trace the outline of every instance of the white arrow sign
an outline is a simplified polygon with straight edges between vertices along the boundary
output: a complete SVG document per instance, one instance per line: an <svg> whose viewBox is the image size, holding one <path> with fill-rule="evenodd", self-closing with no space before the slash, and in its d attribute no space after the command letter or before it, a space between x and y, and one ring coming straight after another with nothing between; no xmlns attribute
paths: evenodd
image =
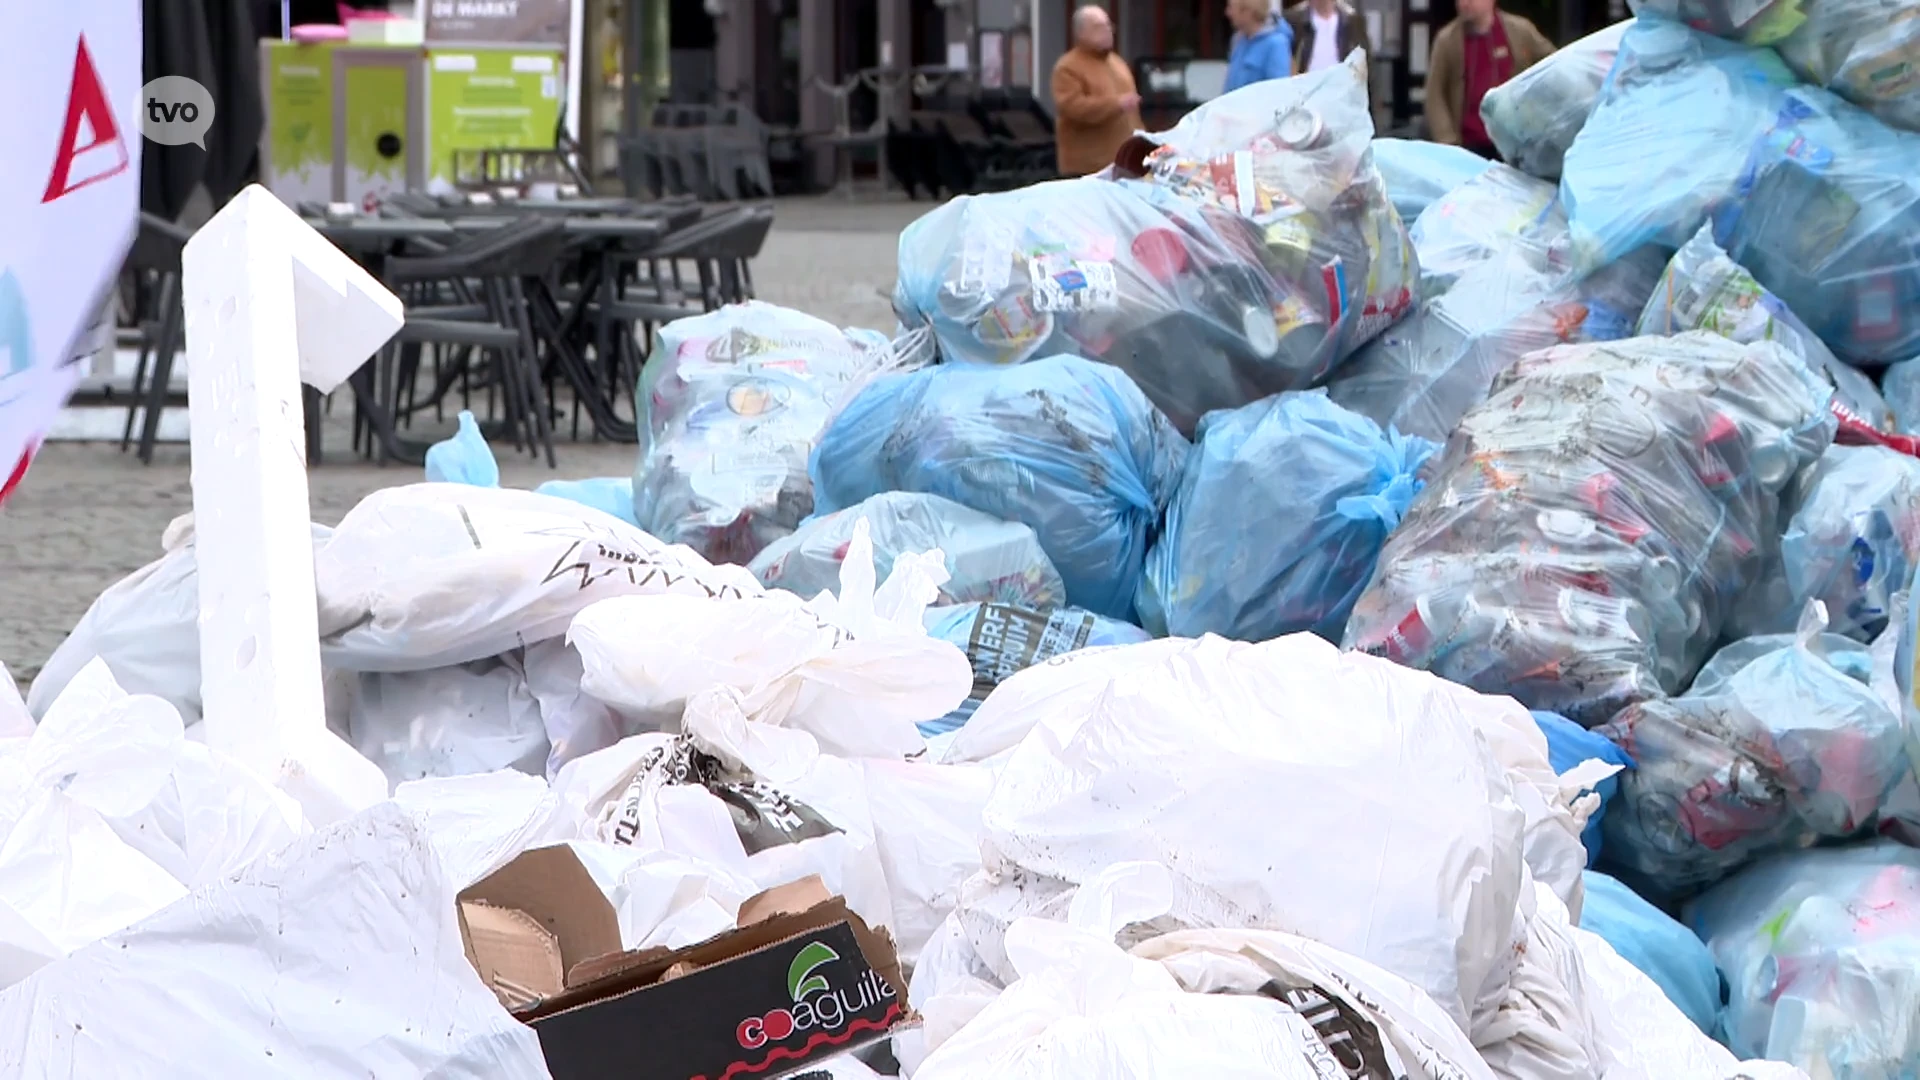
<svg viewBox="0 0 1920 1080"><path fill-rule="evenodd" d="M396 297L263 188L254 184L240 193L189 240L183 258L193 496L199 585L202 694L208 743L270 777L296 799L316 826L338 820L387 798L387 783L379 769L326 729L322 694L301 382L330 392L401 328L404 308Z"/></svg>

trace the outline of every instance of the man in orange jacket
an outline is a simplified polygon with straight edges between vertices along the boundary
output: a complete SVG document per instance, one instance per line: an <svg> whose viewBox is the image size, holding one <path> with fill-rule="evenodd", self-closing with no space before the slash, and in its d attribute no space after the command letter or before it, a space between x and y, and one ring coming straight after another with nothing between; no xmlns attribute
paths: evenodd
<svg viewBox="0 0 1920 1080"><path fill-rule="evenodd" d="M1073 16L1074 45L1055 63L1051 83L1055 107L1058 166L1064 176L1080 176L1094 173L1111 163L1120 146L1142 125L1139 109L1140 98L1127 63L1113 52L1114 32L1108 13L1096 5L1080 7Z"/></svg>

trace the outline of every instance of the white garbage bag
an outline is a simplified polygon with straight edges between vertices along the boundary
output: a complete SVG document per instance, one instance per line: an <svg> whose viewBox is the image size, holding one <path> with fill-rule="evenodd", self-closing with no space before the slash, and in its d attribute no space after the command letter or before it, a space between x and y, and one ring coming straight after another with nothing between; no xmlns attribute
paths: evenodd
<svg viewBox="0 0 1920 1080"><path fill-rule="evenodd" d="M1174 903L1174 876L1162 865L1124 862L1107 869L1079 892L1065 922L1022 918L1008 932L1008 947L1020 977L952 1034L927 1032L932 1052L912 1075L918 1080L989 1077L1125 1080L1178 1076L1314 1079L1333 1076L1394 1077L1409 1080L1493 1080L1465 1038L1437 1005L1402 980L1319 944L1279 933L1200 931L1145 943L1130 955L1112 944L1116 929L1166 910ZM930 1028L943 1005L938 999L927 1006Z"/></svg>
<svg viewBox="0 0 1920 1080"><path fill-rule="evenodd" d="M1463 1028L1502 997L1523 926L1518 924L1526 818L1506 771L1450 691L1388 662L1340 652L1320 638L1302 634L1254 645L1202 637L1157 659L1144 645L1136 668L1115 678L1084 717L1051 717L1008 757L983 814L988 871L1004 865L1077 886L1113 863L1145 860L1174 870L1173 918L1186 927L1288 929L1385 968L1429 993Z"/></svg>
<svg viewBox="0 0 1920 1080"><path fill-rule="evenodd" d="M895 921L892 929L899 958L910 967L917 962L922 948L957 907L962 884L981 869L980 843L981 813L993 786L993 772L982 766L867 760L860 762L881 864L886 878Z"/></svg>
<svg viewBox="0 0 1920 1080"><path fill-rule="evenodd" d="M534 1032L508 1015L466 960L456 920L456 890L441 869L425 833L400 806L384 803L257 862L235 878L208 887L0 992L0 1075L23 1080L81 1077L154 1078L183 1076L363 1080L367 1077L432 1077L438 1080L544 1080L549 1076Z"/></svg>
<svg viewBox="0 0 1920 1080"><path fill-rule="evenodd" d="M808 733L748 721L735 691L723 688L703 693L689 704L683 734L641 734L567 764L553 783L559 806L547 836L554 841L582 840L645 852L666 852L754 886L733 905L755 892L815 875L872 926L893 926L894 920L861 771L856 763L825 755Z"/></svg>
<svg viewBox="0 0 1920 1080"><path fill-rule="evenodd" d="M0 663L0 740L31 736L35 727L34 718L28 709L11 674L4 663Z"/></svg>
<svg viewBox="0 0 1920 1080"><path fill-rule="evenodd" d="M582 690L584 663L578 651L560 637L527 646L523 662L528 691L536 701L550 747L545 773L551 780L565 764L577 758L607 748L632 735L677 728L680 713L676 709L649 716L625 714Z"/></svg>
<svg viewBox="0 0 1920 1080"><path fill-rule="evenodd" d="M456 892L478 882L539 841L555 814L559 802L544 780L511 770L411 781L397 786L392 800L408 811L424 829Z"/></svg>
<svg viewBox="0 0 1920 1080"><path fill-rule="evenodd" d="M575 619L566 639L585 662L582 690L619 710L640 714L672 713L697 694L718 686L736 690L746 714L753 721L807 731L829 752L851 757L905 757L925 749L915 724L944 715L968 696L973 684L972 668L961 650L926 633L922 618L946 575L941 552L899 556L885 585L876 590L867 522L857 521L838 596L825 592L808 601L782 591L714 598L676 594L620 597L594 604Z"/></svg>
<svg viewBox="0 0 1920 1080"><path fill-rule="evenodd" d="M103 590L42 667L29 689L27 701L34 718L42 718L71 680L96 656L104 658L116 682L130 694L151 694L172 703L188 727L201 720L199 629L199 597L192 514L174 518L162 535L162 556ZM314 523L311 536L317 552L331 536L330 528Z"/></svg>
<svg viewBox="0 0 1920 1080"><path fill-rule="evenodd" d="M517 650L495 658L417 672L358 672L349 713L350 744L385 772L391 786L421 778L456 776L512 768L542 776L546 770L551 749L540 705L530 690L522 656Z"/></svg>
<svg viewBox="0 0 1920 1080"><path fill-rule="evenodd" d="M179 715L166 701L147 695L127 695L116 686L104 662L96 659L80 672L31 737L0 744L0 987L13 985L43 965L129 925L186 895L180 880L118 836L108 819L138 814L165 785L184 738Z"/></svg>
<svg viewBox="0 0 1920 1080"><path fill-rule="evenodd" d="M1192 645L1189 639L1163 639L1129 646L1096 647L1061 654L1013 674L996 686L947 746L940 760L949 764L996 761L1011 753L1037 726L1055 722L1077 726L1114 678L1185 652Z"/></svg>
<svg viewBox="0 0 1920 1080"><path fill-rule="evenodd" d="M177 711L156 696L128 694L117 685L104 660L95 659L74 678L29 739L0 740L0 987L15 983L35 968L135 922L199 887L218 882L305 834L307 822L294 802L244 765L185 737Z"/></svg>
<svg viewBox="0 0 1920 1080"><path fill-rule="evenodd" d="M526 491L425 483L383 489L370 495L350 511L314 560L322 656L329 667L363 671L419 671L488 658L564 634L573 618L594 601L613 596L666 593L704 597L739 597L763 591L743 567L715 567L688 549L666 545L628 523L579 503Z"/></svg>

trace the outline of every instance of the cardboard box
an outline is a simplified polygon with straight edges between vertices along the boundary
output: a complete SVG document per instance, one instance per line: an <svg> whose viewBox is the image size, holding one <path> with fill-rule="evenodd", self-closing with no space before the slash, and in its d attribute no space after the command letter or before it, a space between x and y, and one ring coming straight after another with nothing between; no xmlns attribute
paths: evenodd
<svg viewBox="0 0 1920 1080"><path fill-rule="evenodd" d="M871 929L815 877L767 891L744 903L735 929L687 948L621 951L617 914L568 846L532 849L460 894L460 925L469 960L510 1010L537 1032L554 1080L765 1080L884 1037L908 1014L897 957L888 935Z"/></svg>

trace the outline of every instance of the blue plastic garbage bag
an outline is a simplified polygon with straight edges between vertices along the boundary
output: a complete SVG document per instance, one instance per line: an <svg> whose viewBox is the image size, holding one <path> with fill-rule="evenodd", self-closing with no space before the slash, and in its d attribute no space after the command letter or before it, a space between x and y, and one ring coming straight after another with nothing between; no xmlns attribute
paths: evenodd
<svg viewBox="0 0 1920 1080"><path fill-rule="evenodd" d="M1714 665L1705 683L1676 698L1631 705L1600 731L1632 754L1637 768L1622 777L1620 796L1606 818L1606 857L1659 894L1678 897L1720 880L1757 857L1825 840L1844 839L1874 825L1885 801L1909 770L1904 723L1869 686L1828 662L1822 643L1824 617L1815 603L1792 644L1749 659L1743 666Z"/></svg>
<svg viewBox="0 0 1920 1080"><path fill-rule="evenodd" d="M1235 410L1205 416L1157 541L1149 554L1135 605L1144 626L1156 633L1192 638L1210 633L1255 642L1309 629L1337 643L1355 600L1371 575L1382 544L1421 485L1415 474L1439 445L1382 428L1314 391L1284 394Z"/></svg>
<svg viewBox="0 0 1920 1080"><path fill-rule="evenodd" d="M1889 366L1881 376L1881 389L1894 419L1895 430L1903 434L1920 435L1920 360L1906 360Z"/></svg>
<svg viewBox="0 0 1920 1080"><path fill-rule="evenodd" d="M1593 112L1565 155L1560 190L1572 231L1575 261L1584 268L1598 268L1650 242L1677 249L1723 204L1735 197L1754 140L1771 125L1795 77L1770 49L1754 49L1701 34L1658 17L1642 16L1625 34L1615 63ZM1811 315L1782 292L1783 298L1819 329ZM1733 254L1765 281L1754 263Z"/></svg>
<svg viewBox="0 0 1920 1080"><path fill-rule="evenodd" d="M1786 351L1769 343L1745 346L1699 332L1555 347L1523 357L1496 377L1489 399L1466 414L1443 450L1423 471L1427 482L1384 548L1376 573L1349 620L1346 645L1596 727L1630 703L1680 691L1721 634L1729 605L1750 586L1779 535L1779 493L1832 439L1831 390Z"/></svg>
<svg viewBox="0 0 1920 1080"><path fill-rule="evenodd" d="M1717 887L1687 907L1686 922L1706 943L1730 988L1721 1039L1739 1056L1788 1062L1818 1077L1892 1080L1920 1075L1920 906L1920 850L1885 840L1845 847L1808 850L1771 857Z"/></svg>
<svg viewBox="0 0 1920 1080"><path fill-rule="evenodd" d="M851 402L821 438L810 467L817 513L825 515L886 491L916 491L942 496L983 513L1030 526L1065 583L1068 603L1112 618L1127 618L1153 532L1177 484L1189 445L1119 368L1063 355L1008 368L969 364L945 364L876 381Z"/></svg>
<svg viewBox="0 0 1920 1080"><path fill-rule="evenodd" d="M837 408L877 373L900 366L910 346L869 330L843 330L807 314L752 300L670 323L660 329L637 390L642 446L633 479L634 512L642 528L663 541L688 545L710 561L745 564L767 544L791 532L813 509L805 467L813 444Z"/></svg>
<svg viewBox="0 0 1920 1080"><path fill-rule="evenodd" d="M1479 108L1484 126L1504 161L1528 174L1548 180L1559 180L1565 154L1588 118L1615 59L1622 38L1631 24L1630 19L1579 39L1486 93Z"/></svg>
<svg viewBox="0 0 1920 1080"><path fill-rule="evenodd" d="M1555 345L1614 340L1631 336L1634 317L1648 296L1664 260L1660 248L1647 248L1600 270L1581 282L1543 269L1538 249L1523 240L1468 267L1448 291L1423 303L1416 314L1390 328L1337 371L1327 390L1335 402L1405 433L1443 442L1469 410L1484 401L1496 376L1526 354Z"/></svg>
<svg viewBox="0 0 1920 1080"><path fill-rule="evenodd" d="M1556 713L1534 709L1532 716L1547 741L1550 764L1556 773L1564 773L1587 760L1597 760L1630 768L1634 762L1623 750L1602 735L1588 730ZM1581 837L1588 854L1587 866L1593 866L1598 859L1603 845L1602 827L1607 807L1619 790L1618 774L1600 781L1593 790L1601 798L1601 804L1589 818Z"/></svg>
<svg viewBox="0 0 1920 1080"><path fill-rule="evenodd" d="M884 492L843 510L810 518L794 533L766 547L748 567L764 585L811 597L823 591L838 593L842 565L858 520L868 520L877 580L885 581L898 554L941 550L951 578L940 588L939 605L992 602L1044 609L1065 605L1065 586L1030 526L992 517L936 495L911 492Z"/></svg>
<svg viewBox="0 0 1920 1080"><path fill-rule="evenodd" d="M1036 609L993 602L929 608L924 619L929 634L951 643L967 654L976 678L969 697L948 716L918 724L922 735L929 738L961 728L996 686L1019 671L1065 653L1091 647L1134 644L1152 639L1150 634L1135 625L1071 608Z"/></svg>
<svg viewBox="0 0 1920 1080"><path fill-rule="evenodd" d="M1765 340L1778 341L1835 384L1839 402L1878 431L1892 430L1894 415L1870 378L1838 360L1827 346L1784 304L1714 242L1711 224L1706 224L1673 256L1638 319L1637 333L1668 335L1700 328L1743 343Z"/></svg>
<svg viewBox="0 0 1920 1080"><path fill-rule="evenodd" d="M951 200L900 233L894 308L905 327L930 326L947 361L1009 364L1051 355L1078 355L1124 369L1182 433L1190 433L1203 414L1305 387L1411 307L1418 276L1411 247L1371 158L1365 67L1357 52L1352 62L1297 78L1262 82L1209 101L1157 139L1140 176L1123 180L1079 179Z"/></svg>
<svg viewBox="0 0 1920 1080"><path fill-rule="evenodd" d="M500 473L498 464L471 411L462 410L458 416L458 428L454 435L429 447L425 462L425 478L427 482L458 483L483 487L500 487Z"/></svg>
<svg viewBox="0 0 1920 1080"><path fill-rule="evenodd" d="M1372 141L1373 160L1382 177L1395 210L1405 222L1413 222L1425 208L1448 192L1474 178L1493 166L1492 162L1462 147L1425 141L1381 137Z"/></svg>
<svg viewBox="0 0 1920 1080"><path fill-rule="evenodd" d="M535 488L536 493L565 499L594 508L638 526L633 499L632 477L604 477L575 480L554 480L543 482Z"/></svg>
<svg viewBox="0 0 1920 1080"><path fill-rule="evenodd" d="M1736 199L1720 207L1714 218L1715 236L1731 256L1805 321L1845 362L1867 365L1886 364L1920 354L1920 256L1912 239L1920 229L1920 136L1891 128L1824 90L1803 86L1786 94L1764 131L1748 143L1752 153L1740 177Z"/></svg>
<svg viewBox="0 0 1920 1080"><path fill-rule="evenodd" d="M1584 875L1585 899L1579 921L1582 928L1603 938L1620 956L1650 978L1688 1019L1709 1037L1717 1033L1723 1001L1721 976L1706 945L1689 929L1612 877L1589 870Z"/></svg>

